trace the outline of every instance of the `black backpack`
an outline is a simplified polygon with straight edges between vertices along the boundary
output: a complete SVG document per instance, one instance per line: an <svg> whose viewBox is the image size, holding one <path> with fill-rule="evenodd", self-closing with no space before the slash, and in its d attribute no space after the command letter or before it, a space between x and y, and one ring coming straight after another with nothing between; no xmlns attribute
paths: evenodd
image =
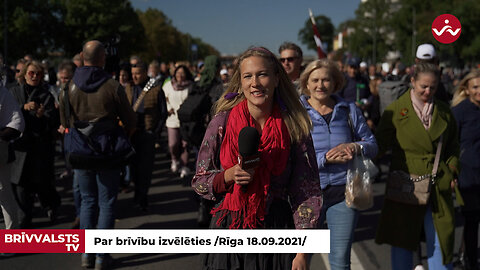
<svg viewBox="0 0 480 270"><path fill-rule="evenodd" d="M409 83L406 81L406 77L402 77L401 79L395 80L387 80L381 83L378 88L378 92L380 101L380 114L383 114L383 112L389 104L396 100L403 94L407 91L409 87Z"/></svg>
<svg viewBox="0 0 480 270"><path fill-rule="evenodd" d="M206 125L205 120L210 111L212 104L211 99L209 95L208 88L202 88L195 84L190 91L186 99L179 108L177 112L180 123L180 131L182 138L190 144L195 146L199 146L203 139L204 134L206 130Z"/></svg>

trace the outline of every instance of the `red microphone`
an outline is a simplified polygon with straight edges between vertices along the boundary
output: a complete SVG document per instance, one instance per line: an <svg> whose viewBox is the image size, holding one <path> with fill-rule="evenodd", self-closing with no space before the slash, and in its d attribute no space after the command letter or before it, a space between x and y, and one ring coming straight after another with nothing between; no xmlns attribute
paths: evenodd
<svg viewBox="0 0 480 270"><path fill-rule="evenodd" d="M245 170L257 167L260 160L260 153L258 149L260 141L260 136L258 132L255 128L247 126L242 129L239 134L238 139L238 144L239 154L238 159L240 167ZM242 191L246 192L248 187L247 185L242 185Z"/></svg>

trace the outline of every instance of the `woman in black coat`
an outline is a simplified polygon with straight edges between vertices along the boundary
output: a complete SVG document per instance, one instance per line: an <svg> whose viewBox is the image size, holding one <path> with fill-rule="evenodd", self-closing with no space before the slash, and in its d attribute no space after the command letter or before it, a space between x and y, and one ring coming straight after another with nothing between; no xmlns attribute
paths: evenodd
<svg viewBox="0 0 480 270"><path fill-rule="evenodd" d="M452 111L455 117L458 126L460 142L460 158L461 170L458 178L458 182L461 194L464 200L464 205L462 208L462 213L465 217L464 234L465 251L468 269L479 270L477 261L478 257L477 249L478 245L478 228L480 220L480 120L480 70L474 70L465 76L465 77L460 83L455 93L452 103Z"/></svg>
<svg viewBox="0 0 480 270"><path fill-rule="evenodd" d="M55 107L55 99L49 91L48 86L43 80L44 72L42 65L36 61L31 61L26 63L20 74L21 82L17 85L13 86L10 90L20 106L25 122L25 130L22 137L15 142L14 147L18 157L16 162L21 162L21 156L26 155L24 162L19 179L13 181L13 186L17 201L24 214L21 218L20 223L20 228L30 228L35 195L37 195L49 218L53 222L55 218L56 210L60 203L60 198L55 188L54 183L55 178L54 173L54 147L55 133L59 125L59 118L58 111Z"/></svg>

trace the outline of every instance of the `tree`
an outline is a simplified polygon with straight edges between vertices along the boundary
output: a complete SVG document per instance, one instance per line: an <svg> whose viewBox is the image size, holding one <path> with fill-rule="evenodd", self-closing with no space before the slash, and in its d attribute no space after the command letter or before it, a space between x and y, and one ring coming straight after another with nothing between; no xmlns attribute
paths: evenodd
<svg viewBox="0 0 480 270"><path fill-rule="evenodd" d="M381 60L388 51L401 51L401 61L410 65L414 62L416 47L423 43L432 43L436 48L440 61L455 66L471 65L480 61L480 38L477 34L480 30L478 15L480 11L480 2L473 0L405 0L401 1L381 0L368 0L360 4L356 12L356 18L348 25L353 31L346 39L348 50L352 53L365 57L372 53L375 34L376 36L376 53ZM446 13L454 15L460 20L462 27L462 33L458 40L450 44L442 44L434 39L431 28L432 23L437 16ZM377 25L377 32L372 26Z"/></svg>
<svg viewBox="0 0 480 270"><path fill-rule="evenodd" d="M148 41L145 49L143 52L139 52L140 56L145 59L152 59L159 58L163 61L191 60L191 45L195 43L198 47L198 57L202 58L210 54L219 55L218 51L210 45L206 44L199 38L192 37L191 35L182 33L174 27L171 20L161 11L157 9L149 8L144 12L137 10L138 16L145 30L145 34Z"/></svg>
<svg viewBox="0 0 480 270"><path fill-rule="evenodd" d="M48 52L56 48L56 33L61 27L59 16L62 7L58 1L35 1L21 0L9 1L5 0L7 5L7 24L8 58L8 63L13 63L18 59L22 57L26 54L32 54L42 58L46 57ZM3 16L4 12L3 2L0 6L0 13L2 17L0 21L0 47L4 45L4 20Z"/></svg>
<svg viewBox="0 0 480 270"><path fill-rule="evenodd" d="M389 22L391 15L395 10L390 0L371 0L360 3L355 13L356 15L355 19L351 20L346 24L341 24L338 31L342 31L347 28L348 35L344 38L347 49L350 53L365 60L370 60L370 62L377 62L379 59L384 57L388 51L392 49L393 40L391 35L391 31Z"/></svg>
<svg viewBox="0 0 480 270"><path fill-rule="evenodd" d="M329 51L333 46L333 41L334 27L329 17L323 15L319 15L314 17L320 37L323 43L327 44ZM305 44L308 48L316 51L317 47L314 38L314 34L310 17L305 22L305 24L303 28L299 30L298 37L302 44Z"/></svg>
<svg viewBox="0 0 480 270"><path fill-rule="evenodd" d="M143 26L133 8L128 0L113 0L107 1L85 0L63 0L64 4L63 18L65 33L62 34L61 43L66 55L71 56L81 51L82 45L86 40L97 39L103 42L110 41L113 37L117 37L121 40L117 45L118 53L120 57L127 57L134 51L142 50L146 41Z"/></svg>

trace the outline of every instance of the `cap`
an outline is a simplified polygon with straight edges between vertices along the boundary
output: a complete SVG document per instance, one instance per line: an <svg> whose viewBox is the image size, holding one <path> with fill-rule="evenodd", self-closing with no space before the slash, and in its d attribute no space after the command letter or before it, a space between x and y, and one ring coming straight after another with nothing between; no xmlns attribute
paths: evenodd
<svg viewBox="0 0 480 270"><path fill-rule="evenodd" d="M436 55L435 49L432 44L422 44L417 47L416 56L416 58L424 60L429 60L435 57Z"/></svg>
<svg viewBox="0 0 480 270"><path fill-rule="evenodd" d="M204 62L200 61L197 63L197 68L199 68L199 69L204 66Z"/></svg>
<svg viewBox="0 0 480 270"><path fill-rule="evenodd" d="M389 63L385 62L383 62L381 68L382 66L382 71L386 73L388 73L390 71L390 67Z"/></svg>
<svg viewBox="0 0 480 270"><path fill-rule="evenodd" d="M220 72L220 75L224 75L228 74L228 71L226 69L222 69Z"/></svg>
<svg viewBox="0 0 480 270"><path fill-rule="evenodd" d="M355 67L359 67L359 60L356 58L351 58L347 60L347 65L350 66Z"/></svg>
<svg viewBox="0 0 480 270"><path fill-rule="evenodd" d="M360 63L360 67L365 68L367 67L367 63L363 61Z"/></svg>

